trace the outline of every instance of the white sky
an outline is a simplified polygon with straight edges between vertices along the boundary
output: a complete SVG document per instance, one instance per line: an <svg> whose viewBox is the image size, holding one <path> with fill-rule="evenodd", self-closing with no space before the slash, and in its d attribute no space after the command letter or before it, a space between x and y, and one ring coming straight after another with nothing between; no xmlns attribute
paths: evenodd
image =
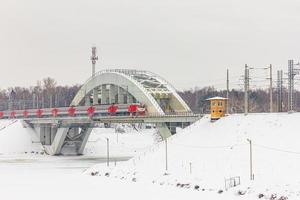
<svg viewBox="0 0 300 200"><path fill-rule="evenodd" d="M296 0L204 0L105 0L0 0L0 87L33 85L38 80L48 76L55 78L59 84L68 84L83 83L89 76L91 72L91 64L89 59L91 52L91 47L94 43L98 48L99 60L97 70L108 68L134 68L152 71L161 75L179 89L185 89L215 84L221 87L225 84L226 68L230 69L232 76L242 75L245 62L258 68L272 63L275 69L287 69L287 62L288 58L300 59L300 48L299 44L300 32L300 1Z"/></svg>

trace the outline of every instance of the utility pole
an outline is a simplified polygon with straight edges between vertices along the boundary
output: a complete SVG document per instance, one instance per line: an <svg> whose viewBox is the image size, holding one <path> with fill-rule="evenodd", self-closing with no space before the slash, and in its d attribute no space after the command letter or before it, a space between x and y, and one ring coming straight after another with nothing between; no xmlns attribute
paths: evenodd
<svg viewBox="0 0 300 200"><path fill-rule="evenodd" d="M166 173L168 170L168 149L167 138L165 138L165 167Z"/></svg>
<svg viewBox="0 0 300 200"><path fill-rule="evenodd" d="M297 63L295 64L293 60L288 60L288 111L291 112L294 110L294 102L295 104L294 95L294 77L300 73L300 69L299 68L295 68L295 65L298 65L299 67L299 63Z"/></svg>
<svg viewBox="0 0 300 200"><path fill-rule="evenodd" d="M278 112L282 112L282 70L278 70L277 73L277 110Z"/></svg>
<svg viewBox="0 0 300 200"><path fill-rule="evenodd" d="M227 78L226 85L227 93L226 91L227 104L226 113L229 114L229 102L230 104L229 99L229 69L227 69Z"/></svg>
<svg viewBox="0 0 300 200"><path fill-rule="evenodd" d="M246 140L249 142L250 154L250 180L254 180L253 170L253 166L252 153L252 140L248 139Z"/></svg>
<svg viewBox="0 0 300 200"><path fill-rule="evenodd" d="M269 90L270 96L270 112L273 112L273 96L272 92L273 94L272 79L272 65L271 63L269 67L270 71L270 92Z"/></svg>
<svg viewBox="0 0 300 200"><path fill-rule="evenodd" d="M295 75L299 74L299 68L295 68L295 65L299 65L299 63L295 64L293 60L288 60L288 111L290 112L294 110L294 101L295 103L294 96L294 79Z"/></svg>
<svg viewBox="0 0 300 200"><path fill-rule="evenodd" d="M248 98L249 82L249 70L247 64L245 64L245 68L244 81L244 114L247 115L248 113Z"/></svg>
<svg viewBox="0 0 300 200"><path fill-rule="evenodd" d="M94 79L95 75L95 69L96 63L98 59L98 56L96 55L97 51L96 47L94 45L92 48L92 54L91 58L92 64L92 76ZM99 104L98 103L98 91L97 89L93 89L93 105Z"/></svg>
<svg viewBox="0 0 300 200"><path fill-rule="evenodd" d="M109 149L109 138L106 138L107 144L107 167L109 167L110 160Z"/></svg>
<svg viewBox="0 0 300 200"><path fill-rule="evenodd" d="M293 88L292 90L293 86L293 60L288 60L288 111L292 111L293 107L292 103L293 101Z"/></svg>

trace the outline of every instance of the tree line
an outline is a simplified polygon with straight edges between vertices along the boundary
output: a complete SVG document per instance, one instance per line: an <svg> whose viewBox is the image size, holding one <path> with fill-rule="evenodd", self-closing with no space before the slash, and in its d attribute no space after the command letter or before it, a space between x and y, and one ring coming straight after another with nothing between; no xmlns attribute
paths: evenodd
<svg viewBox="0 0 300 200"><path fill-rule="evenodd" d="M6 89L0 89L0 110L14 109L12 110L22 109L41 108L52 107L58 107L69 106L73 98L81 87L81 85L77 84L70 86L64 86L58 85L55 79L48 77L36 82L36 86L24 87L10 87Z"/></svg>
<svg viewBox="0 0 300 200"><path fill-rule="evenodd" d="M203 88L197 88L183 91L179 92L180 95L195 113L209 113L210 108L209 101L207 101L208 98L216 96L226 97L227 91L225 90L217 90L213 87L205 87ZM268 89L256 89L254 90L249 90L249 112L269 112L270 108L270 94ZM244 90L233 89L229 91L229 112L234 113L240 113L244 112ZM287 88L283 88L282 97L282 111L287 113L288 92ZM296 90L294 93L294 111L300 111L300 92ZM273 102L272 109L273 107L273 112L277 112L278 110L277 92L275 88L272 93L273 99L272 97Z"/></svg>
<svg viewBox="0 0 300 200"><path fill-rule="evenodd" d="M55 79L48 77L36 82L36 86L24 87L12 87L5 89L0 89L0 110L18 109L44 108L49 107L60 107L69 106L72 100L80 88L81 84L77 84L70 86L64 86L58 85ZM194 113L209 113L209 103L206 99L216 96L226 97L226 90L218 90L213 87L205 87L201 88L197 88L177 92L185 100ZM249 90L249 112L268 112L270 108L269 99L269 91L263 89ZM244 94L243 90L233 89L229 91L229 107L231 113L242 113L244 108ZM300 91L295 91L295 111L299 111L300 105L300 95ZM283 101L282 103L283 111L287 111L287 89L283 88ZM277 111L277 93L274 88L273 95L273 111Z"/></svg>

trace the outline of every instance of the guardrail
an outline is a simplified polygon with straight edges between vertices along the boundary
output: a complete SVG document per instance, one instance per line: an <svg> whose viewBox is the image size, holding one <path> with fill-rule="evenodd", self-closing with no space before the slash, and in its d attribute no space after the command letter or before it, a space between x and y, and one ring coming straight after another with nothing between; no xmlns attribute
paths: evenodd
<svg viewBox="0 0 300 200"><path fill-rule="evenodd" d="M18 110L12 110L0 111L0 119L43 119L47 118L51 119L66 118L87 117L91 119L94 118L120 118L118 119L131 117L138 118L144 118L173 117L182 117L186 116L191 117L195 117L200 116L190 112L177 112L155 113L150 113L146 112L145 108L141 107L140 109L139 104L124 104L112 105L106 104L108 105L86 106L69 107L51 108L40 109ZM134 108L130 108L132 105Z"/></svg>

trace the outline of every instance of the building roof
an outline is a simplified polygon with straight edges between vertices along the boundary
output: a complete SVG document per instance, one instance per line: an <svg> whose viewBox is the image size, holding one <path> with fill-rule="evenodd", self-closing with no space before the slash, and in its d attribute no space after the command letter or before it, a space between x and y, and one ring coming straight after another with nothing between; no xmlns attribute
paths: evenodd
<svg viewBox="0 0 300 200"><path fill-rule="evenodd" d="M227 98L217 96L215 97L214 97L206 99L207 100L227 100Z"/></svg>

